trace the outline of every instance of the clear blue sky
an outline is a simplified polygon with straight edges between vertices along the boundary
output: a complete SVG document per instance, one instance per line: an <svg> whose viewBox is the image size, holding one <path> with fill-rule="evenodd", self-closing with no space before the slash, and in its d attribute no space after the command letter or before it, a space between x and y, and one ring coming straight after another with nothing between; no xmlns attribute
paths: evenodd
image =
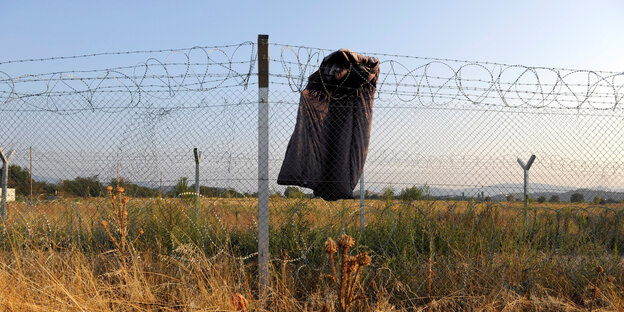
<svg viewBox="0 0 624 312"><path fill-rule="evenodd" d="M496 62L534 66L560 67L624 72L624 1L429 1L425 2L357 1L250 1L246 2L228 1L6 1L0 0L0 61L106 52L178 48L232 44L255 40L259 33L270 34L270 42L332 49L347 48L357 51ZM383 109L384 103L378 99L369 161L387 149L395 154L402 142L415 142L402 155L426 154L500 157L506 172L483 165L483 172L462 172L453 167L464 164L463 158L437 171L415 171L406 176L405 167L397 166L394 172L381 164L381 169L368 175L372 182L399 183L403 177L410 183L484 185L506 182L521 182L521 172L515 161L517 154L525 157L537 152L539 163L531 174L535 182L560 185L621 186L619 170L589 177L583 172L569 173L553 167L564 161L549 159L546 154L570 160L589 160L589 164L613 162L621 144L620 137L608 133L623 133L621 123L609 123L602 119L560 117L560 122L551 124L549 116L524 119L501 115L480 119L481 114L441 111L418 111L418 116L391 108ZM70 147L79 151L86 146L103 143L102 150L113 151L118 142L98 136L112 127L137 140L136 148L141 149L154 138L149 123L127 129L105 119L85 118L81 115L56 117L47 122L57 125L52 134L44 134L52 129L31 116L16 113L15 124L27 119L33 127L19 127L21 135L48 140L51 136L60 141L70 138ZM272 132L277 147L284 149L294 122L297 106L292 106ZM45 62L8 64L1 68L14 77L27 73L51 70ZM56 145L19 140L19 134L8 139L0 137L0 145L21 144L22 151L16 162L26 163L26 143L47 149ZM132 164L135 182L158 179L158 173L147 163ZM249 134L215 113L215 118L204 122L218 130L223 128L232 130L232 136ZM133 64L147 56L139 54L133 62L98 64L99 58L82 59L69 65L93 68ZM70 171L65 170L38 173L43 176L68 178L72 175L91 175L94 171L89 166ZM230 175L229 165L220 168L228 171L221 176L242 177L252 173L253 164L240 162ZM187 116L158 120L158 131L168 132L168 126L181 120L191 127ZM221 135L224 145L212 144L220 158L225 151L236 152L228 136ZM192 175L193 166L190 162L167 178ZM175 149L170 136L162 136L166 148ZM96 139L82 131L85 125L98 135ZM182 149L189 151L194 142L181 141ZM517 133L524 134L525 140L507 140ZM143 119L128 114L127 124ZM115 169L99 167L103 177ZM392 133L391 145L384 145L388 133ZM432 168L426 160L417 170ZM209 110L195 118L213 117ZM296 103L298 95L289 93L288 98ZM273 152L280 158L284 151L274 148ZM466 137L459 136L457 129L465 129ZM487 142L490 150L483 150L480 143ZM253 116L253 111L236 115L231 116ZM286 94L272 93L275 99ZM278 48L270 51L277 58ZM599 142L592 135L601 136ZM370 161L367 168L375 168Z"/></svg>
<svg viewBox="0 0 624 312"><path fill-rule="evenodd" d="M235 43L256 39L257 33L269 33L273 42L337 49L343 47L359 51L381 52L432 57L442 57L534 65L624 71L624 2L620 1L421 1L281 1L71 1L6 1L0 1L0 60L124 50L170 48Z"/></svg>

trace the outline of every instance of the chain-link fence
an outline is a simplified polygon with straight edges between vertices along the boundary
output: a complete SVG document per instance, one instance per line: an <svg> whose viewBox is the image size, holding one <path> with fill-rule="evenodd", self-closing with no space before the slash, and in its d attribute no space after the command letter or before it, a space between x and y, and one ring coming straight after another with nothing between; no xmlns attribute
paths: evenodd
<svg viewBox="0 0 624 312"><path fill-rule="evenodd" d="M379 59L379 74L374 90L370 138L362 178L357 179L353 199L329 201L314 197L311 190L276 184L300 108L301 93L325 56L334 51L272 43L269 47L269 211L271 260L292 266L299 288L308 293L316 272L324 270L323 242L344 232L352 234L373 256L378 282L411 298L468 291L478 272L491 272L485 284L501 283L518 292L535 287L535 274L556 264L542 261L554 253L567 257L586 247L582 260L563 275L588 274L580 268L600 262L620 273L618 246L624 244L621 203L624 199L624 163L620 158L624 137L624 114L620 106L624 90L624 73L618 73L365 53ZM257 254L258 176L258 122L257 45L251 42L233 45L170 50L121 52L0 62L0 149L17 151L9 164L9 187L16 187L18 201L9 203L4 228L24 229L27 235L72 241L77 227L111 217L105 186L123 184L136 218L160 215L154 223L136 221L146 229L159 226L173 236L176 229L164 225L175 208L180 211L174 218L189 221L198 233L200 247L251 262ZM498 262L513 248L530 254L514 286L506 262ZM531 155L537 156L529 171L528 196L524 195L524 171L517 160L527 161ZM198 175L200 199L195 201L196 170L195 147L201 152ZM354 129L353 121L344 111L336 114L351 123L339 129ZM324 171L333 172L333 158L328 158ZM231 247L222 246L222 233L226 233ZM337 144L335 133L324 144ZM341 106L353 112L353 101ZM358 164L349 163L351 172L356 172Z"/></svg>

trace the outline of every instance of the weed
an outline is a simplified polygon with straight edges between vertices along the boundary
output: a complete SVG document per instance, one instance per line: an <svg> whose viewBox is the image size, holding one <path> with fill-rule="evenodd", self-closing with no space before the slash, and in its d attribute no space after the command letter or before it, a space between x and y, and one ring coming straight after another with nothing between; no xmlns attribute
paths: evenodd
<svg viewBox="0 0 624 312"><path fill-rule="evenodd" d="M328 238L323 249L329 258L331 274L330 276L335 285L338 296L338 306L337 308L339 312L349 312L357 300L364 299L360 296L356 296L355 290L360 282L360 275L364 267L368 266L371 262L371 258L366 251L355 256L349 256L349 251L355 244L354 238L346 234L342 234L339 238L337 243L330 238ZM340 276L337 275L335 256L338 250L340 253Z"/></svg>

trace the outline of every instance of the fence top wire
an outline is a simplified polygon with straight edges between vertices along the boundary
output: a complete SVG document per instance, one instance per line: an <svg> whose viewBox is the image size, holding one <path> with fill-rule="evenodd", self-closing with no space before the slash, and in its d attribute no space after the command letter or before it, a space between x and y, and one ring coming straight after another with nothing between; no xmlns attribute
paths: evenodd
<svg viewBox="0 0 624 312"><path fill-rule="evenodd" d="M101 56L120 55L142 54L165 53L183 52L190 51L197 49L206 50L217 49L219 50L231 48L238 48L245 45L254 46L254 42L248 41L243 43L226 45L206 46L196 46L188 48L166 49L142 50L116 51L94 53L68 56L58 56L43 58L35 58L14 60L0 61L0 65L19 63L36 62L51 61L73 59L85 58Z"/></svg>
<svg viewBox="0 0 624 312"><path fill-rule="evenodd" d="M44 111L63 111L63 109L84 109L95 110L110 105L110 99L98 98L94 95L109 93L116 95L116 107L136 107L147 98L158 100L167 100L185 92L206 91L223 88L241 87L246 88L251 84L250 80L256 62L255 44L251 42L244 42L239 44L218 46L198 46L189 48L134 51L109 52L80 55L5 61L0 62L0 110L32 109ZM115 62L115 66L107 66L111 61ZM66 103L72 103L70 107L62 107ZM103 56L114 56L112 60ZM32 71L25 74L26 69Z"/></svg>
<svg viewBox="0 0 624 312"><path fill-rule="evenodd" d="M605 110L615 110L623 99L624 93L624 72L604 71L537 66L529 66L490 62L398 55L392 54L360 52L369 56L374 56L380 59L380 77L377 84L377 99L396 103L407 102L424 107L434 107L464 105L474 105L528 108L549 108ZM273 83L290 86L291 91L302 92L309 75L317 69L323 58L333 50L273 43L280 49L279 56L271 60L281 68L282 73L273 71Z"/></svg>
<svg viewBox="0 0 624 312"><path fill-rule="evenodd" d="M81 110L109 106L110 99L94 96L111 92L123 98L116 99L117 107L136 107L146 99L167 100L183 93L240 87L246 88L250 85L256 62L256 47L252 41L238 44L169 49L108 52L56 57L0 61L0 110L25 110L62 111L64 103L83 103L77 107L69 108ZM602 71L508 64L502 63L363 52L361 53L379 58L381 74L377 84L376 100L383 107L437 107L460 108L490 107L589 110L619 110L624 96L624 72ZM334 50L272 43L279 51L272 51L271 85L273 90L298 93L305 88L308 76L318 69L324 57ZM117 66L93 68L94 64L105 64L93 60L113 56ZM24 75L24 68L34 71ZM48 105L62 100L62 104ZM36 105L42 101L47 105ZM79 61L87 58L89 62ZM32 63L38 66L27 66Z"/></svg>

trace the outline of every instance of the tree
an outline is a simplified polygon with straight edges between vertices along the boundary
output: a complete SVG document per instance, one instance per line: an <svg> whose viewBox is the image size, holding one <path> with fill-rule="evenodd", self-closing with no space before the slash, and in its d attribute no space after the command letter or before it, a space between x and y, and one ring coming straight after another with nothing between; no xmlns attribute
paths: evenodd
<svg viewBox="0 0 624 312"><path fill-rule="evenodd" d="M539 196L537 200L538 203L542 203L546 202L546 197L544 196Z"/></svg>
<svg viewBox="0 0 624 312"><path fill-rule="evenodd" d="M200 185L199 189L200 195L207 197L220 197L220 196L225 190L221 188L211 187ZM194 190L194 186L193 184L193 188Z"/></svg>
<svg viewBox="0 0 624 312"><path fill-rule="evenodd" d="M508 202L514 202L515 199L514 198L513 194L511 194L507 195L507 198L506 198Z"/></svg>
<svg viewBox="0 0 624 312"><path fill-rule="evenodd" d="M593 203L596 204L605 204L608 202L603 198L602 198L599 196L595 196L593 199Z"/></svg>
<svg viewBox="0 0 624 312"><path fill-rule="evenodd" d="M190 192L191 192L191 188L189 188L188 183L188 178L186 177L181 177L175 185L172 191L174 197L178 196L183 193Z"/></svg>
<svg viewBox="0 0 624 312"><path fill-rule="evenodd" d="M134 197L140 197L144 198L149 197L154 197L158 194L159 190L154 188L144 187L146 186L140 186L137 184L131 182L127 179L122 177L119 179L119 183L117 183L117 179L112 179L109 184L109 185L114 187L121 186L125 189L125 194Z"/></svg>
<svg viewBox="0 0 624 312"><path fill-rule="evenodd" d="M393 188L389 187L387 187L382 190L382 199L388 201L393 200L394 198L394 192Z"/></svg>
<svg viewBox="0 0 624 312"><path fill-rule="evenodd" d="M550 199L549 197L549 202L552 203L557 203L561 200L560 199L559 195L551 195Z"/></svg>
<svg viewBox="0 0 624 312"><path fill-rule="evenodd" d="M104 195L104 191L103 184L99 181L99 177L97 175L90 177L78 177L73 180L66 180L62 181L58 189L66 195L80 197L96 197Z"/></svg>
<svg viewBox="0 0 624 312"><path fill-rule="evenodd" d="M20 196L26 196L29 194L30 186L30 174L28 170L16 165L9 165L8 186L16 189L16 195ZM2 176L2 170L0 170L0 180ZM0 168L2 167L0 164Z"/></svg>
<svg viewBox="0 0 624 312"><path fill-rule="evenodd" d="M290 186L285 189L284 196L288 198L299 198L297 199L305 198L306 195L297 187L291 186Z"/></svg>
<svg viewBox="0 0 624 312"><path fill-rule="evenodd" d="M404 201L412 201L421 200L422 198L423 193L423 189L415 186L410 187L402 189L400 193L399 198Z"/></svg>
<svg viewBox="0 0 624 312"><path fill-rule="evenodd" d="M16 194L18 196L22 196L27 197L30 193L30 173L28 169L21 167L17 165L9 165L8 188L15 188ZM35 196L44 192L50 192L54 194L55 186L47 183L33 180L33 193ZM0 170L0 182L2 178L2 170Z"/></svg>
<svg viewBox="0 0 624 312"><path fill-rule="evenodd" d="M577 203L583 203L584 201L584 195L581 193L574 193L571 195L570 202Z"/></svg>

